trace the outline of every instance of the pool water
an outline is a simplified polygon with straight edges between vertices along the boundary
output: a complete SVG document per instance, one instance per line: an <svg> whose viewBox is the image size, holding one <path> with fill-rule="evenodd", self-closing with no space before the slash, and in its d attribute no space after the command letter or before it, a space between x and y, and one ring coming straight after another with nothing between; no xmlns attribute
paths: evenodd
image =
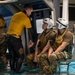
<svg viewBox="0 0 75 75"><path fill-rule="evenodd" d="M70 64L69 69L70 74L71 73L75 73L75 60L73 60ZM67 65L61 65L61 72L66 72L67 68Z"/></svg>

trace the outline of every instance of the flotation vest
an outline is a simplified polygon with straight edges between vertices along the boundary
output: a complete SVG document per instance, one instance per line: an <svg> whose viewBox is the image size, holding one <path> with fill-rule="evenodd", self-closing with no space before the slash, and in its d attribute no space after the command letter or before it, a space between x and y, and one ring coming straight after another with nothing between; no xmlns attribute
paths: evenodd
<svg viewBox="0 0 75 75"><path fill-rule="evenodd" d="M63 41L63 38L68 31L67 29L62 35L57 36L53 47L55 51L62 43ZM71 57L72 55L72 50L73 40L73 38L65 48L63 51L65 51L69 53Z"/></svg>
<svg viewBox="0 0 75 75"><path fill-rule="evenodd" d="M55 38L54 49L56 49L62 44L64 35L66 34L67 30L61 35L57 35L56 40Z"/></svg>
<svg viewBox="0 0 75 75"><path fill-rule="evenodd" d="M41 35L40 37L40 41L38 47L41 51L45 46L47 43L50 38L51 40L51 36L50 35L52 34L53 30L49 30L48 32L44 31Z"/></svg>

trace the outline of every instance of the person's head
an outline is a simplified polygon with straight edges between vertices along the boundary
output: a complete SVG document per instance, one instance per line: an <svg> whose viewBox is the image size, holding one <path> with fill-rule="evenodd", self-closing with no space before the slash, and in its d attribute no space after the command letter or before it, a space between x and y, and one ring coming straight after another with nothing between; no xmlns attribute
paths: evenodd
<svg viewBox="0 0 75 75"><path fill-rule="evenodd" d="M42 27L44 30L47 29L52 29L54 25L53 20L49 18L45 18L43 19L43 23Z"/></svg>
<svg viewBox="0 0 75 75"><path fill-rule="evenodd" d="M65 27L65 30L68 26L68 22L64 19L62 18L58 18L58 20L56 22L57 26L58 24L58 29L64 29Z"/></svg>
<svg viewBox="0 0 75 75"><path fill-rule="evenodd" d="M30 4L26 4L24 5L24 9L25 11L27 16L30 16L33 10L32 6Z"/></svg>
<svg viewBox="0 0 75 75"><path fill-rule="evenodd" d="M59 31L61 32L67 28L68 28L68 23L65 19L61 18L58 18L58 20L56 22L58 30Z"/></svg>

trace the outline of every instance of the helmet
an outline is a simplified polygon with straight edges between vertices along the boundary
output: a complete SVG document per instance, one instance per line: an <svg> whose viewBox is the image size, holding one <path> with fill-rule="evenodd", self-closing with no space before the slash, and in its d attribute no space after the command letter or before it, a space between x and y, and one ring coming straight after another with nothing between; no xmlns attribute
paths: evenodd
<svg viewBox="0 0 75 75"><path fill-rule="evenodd" d="M58 29L68 28L66 27L68 27L68 23L65 19L61 18L57 18L59 19L55 22L58 24Z"/></svg>
<svg viewBox="0 0 75 75"><path fill-rule="evenodd" d="M53 28L53 26L54 24L52 19L48 18L44 18L43 21L44 23L48 24L47 29L52 28Z"/></svg>

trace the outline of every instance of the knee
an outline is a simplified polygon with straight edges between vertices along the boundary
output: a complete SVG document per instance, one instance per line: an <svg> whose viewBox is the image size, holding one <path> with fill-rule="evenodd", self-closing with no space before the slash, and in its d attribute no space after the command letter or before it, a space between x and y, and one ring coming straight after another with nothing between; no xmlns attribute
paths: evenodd
<svg viewBox="0 0 75 75"><path fill-rule="evenodd" d="M44 54L42 54L41 57L42 58L46 57L46 55Z"/></svg>
<svg viewBox="0 0 75 75"><path fill-rule="evenodd" d="M19 54L22 55L24 52L23 48L20 48L19 50Z"/></svg>
<svg viewBox="0 0 75 75"><path fill-rule="evenodd" d="M33 58L31 54L30 54L26 56L25 60L27 61L31 61Z"/></svg>
<svg viewBox="0 0 75 75"><path fill-rule="evenodd" d="M40 57L41 60L46 59L47 59L48 55L47 57L47 54L42 54Z"/></svg>
<svg viewBox="0 0 75 75"><path fill-rule="evenodd" d="M57 55L53 55L53 53L49 58L49 62L53 62L57 60L57 58L58 60Z"/></svg>
<svg viewBox="0 0 75 75"><path fill-rule="evenodd" d="M19 58L21 58L23 61L24 57L24 52L23 48L20 48L17 54L18 54Z"/></svg>
<svg viewBox="0 0 75 75"><path fill-rule="evenodd" d="M28 60L30 60L30 56L28 54L25 59Z"/></svg>

